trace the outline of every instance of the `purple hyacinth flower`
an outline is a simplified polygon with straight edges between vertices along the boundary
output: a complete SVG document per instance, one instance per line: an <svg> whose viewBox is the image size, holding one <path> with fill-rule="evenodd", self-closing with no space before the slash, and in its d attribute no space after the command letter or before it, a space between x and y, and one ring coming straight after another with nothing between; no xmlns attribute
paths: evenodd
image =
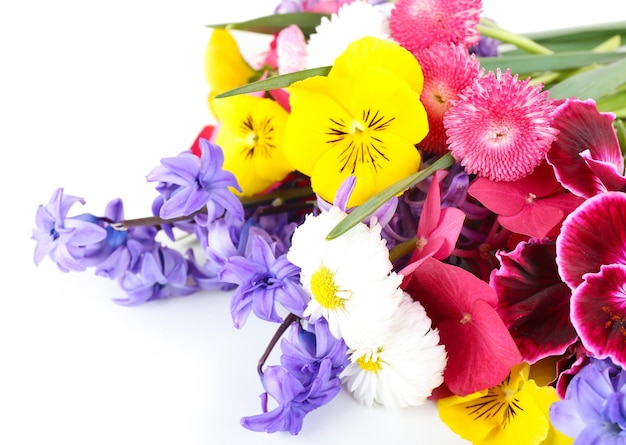
<svg viewBox="0 0 626 445"><path fill-rule="evenodd" d="M165 201L158 212L161 218L168 219L191 215L206 207L207 215L196 219L198 223L207 224L222 216L225 211L230 211L239 218L243 219L243 207L238 198L228 188L240 189L233 174L222 169L224 158L221 148L204 139L200 139L199 143L202 151L201 159L189 151L183 152L176 157L161 159L161 165L154 168L147 177L147 181L157 181L178 186Z"/></svg>
<svg viewBox="0 0 626 445"><path fill-rule="evenodd" d="M276 257L276 242L260 229L257 229L247 242L246 256L233 256L228 259L219 275L220 280L239 285L232 297L231 304L231 313L235 327L240 328L244 325L251 311L258 317L264 320L281 323L282 319L278 314L276 307L276 302L295 315L301 316L310 298L300 284L299 277L300 269L288 261L285 254Z"/></svg>
<svg viewBox="0 0 626 445"><path fill-rule="evenodd" d="M566 391L565 399L552 404L550 408L550 419L555 428L568 436L576 438L575 444L624 444L626 440L626 373L607 359L603 360L592 359L573 378Z"/></svg>
<svg viewBox="0 0 626 445"><path fill-rule="evenodd" d="M131 306L140 304L159 299L167 298L173 296L183 296L188 295L196 291L197 287L188 274L188 263L179 251L160 246L150 252L144 252L139 263L139 271L135 273L128 271L120 278L120 286L127 292L127 297L114 299L115 303Z"/></svg>
<svg viewBox="0 0 626 445"><path fill-rule="evenodd" d="M84 256L86 247L100 242L106 238L107 234L105 229L94 223L77 217L67 217L67 213L76 202L85 203L82 198L63 194L63 188L57 188L45 206L39 205L36 214L36 227L32 232L32 239L37 241L34 253L34 261L37 266L48 255L62 271L67 272L71 270L78 271L84 271L87 267L80 261Z"/></svg>
<svg viewBox="0 0 626 445"><path fill-rule="evenodd" d="M299 323L292 324L287 338L280 343L283 354L281 358L282 366L271 366L266 369L262 378L266 392L261 395L263 414L243 418L241 422L244 427L253 431L264 431L270 433L278 431L288 431L294 435L300 432L306 414L330 402L340 390L340 382L339 375L347 364L347 348L343 340L337 340L331 335L325 322L321 320L307 330L302 329ZM268 402L269 396L277 402L277 406L272 410L268 410Z"/></svg>

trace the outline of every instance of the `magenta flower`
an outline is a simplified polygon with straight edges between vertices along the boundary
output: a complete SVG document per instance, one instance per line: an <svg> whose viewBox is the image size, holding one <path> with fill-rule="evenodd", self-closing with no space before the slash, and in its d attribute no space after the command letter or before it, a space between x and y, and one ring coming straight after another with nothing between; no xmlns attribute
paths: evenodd
<svg viewBox="0 0 626 445"><path fill-rule="evenodd" d="M457 44L468 48L478 43L479 35L477 28L480 19L481 5L481 0L433 0L429 1L417 0L397 0L390 15L390 28L391 36L402 46L412 52L428 47L436 43Z"/></svg>
<svg viewBox="0 0 626 445"><path fill-rule="evenodd" d="M425 138L419 143L419 148L425 152L441 154L447 151L447 137L442 118L451 106L451 101L456 100L459 94L479 76L479 62L474 56L470 56L466 48L460 45L436 44L430 47L420 51L416 54L424 74L424 84L420 99L426 110L428 119L429 131Z"/></svg>
<svg viewBox="0 0 626 445"><path fill-rule="evenodd" d="M498 215L498 222L505 228L515 233L523 234L531 237L540 238L556 235L563 219L582 202L582 198L567 192L555 178L553 169L548 164L544 162L534 170L532 174L516 181L510 182L498 182L483 178L476 178L469 187L468 193L479 201L487 208Z"/></svg>
<svg viewBox="0 0 626 445"><path fill-rule="evenodd" d="M528 175L541 163L558 131L551 127L551 113L554 108L553 100L548 98L548 91L542 91L541 85L533 86L529 84L530 78L520 82L517 75L512 76L508 69L504 74L498 69L497 73L491 72L475 80L473 84L462 92L444 117L444 125L447 131L449 148L454 158L464 166L467 172L496 181L515 181Z"/></svg>
<svg viewBox="0 0 626 445"><path fill-rule="evenodd" d="M461 231L465 217L464 212L457 208L451 207L441 209L441 182L448 172L444 170L437 170L433 176L419 221L416 235L417 239L416 247L408 265L399 273L408 274L418 268L420 264L430 257L441 260L445 259L452 253Z"/></svg>
<svg viewBox="0 0 626 445"><path fill-rule="evenodd" d="M509 373L511 367L522 360L519 350L505 325L495 309L497 298L494 290L486 283L467 271L459 267L443 263L429 257L420 267L410 274L406 275L401 287L423 305L435 328L439 330L441 342L445 347L448 354L448 362L444 374L444 381L450 391L458 395L466 395L499 384Z"/></svg>
<svg viewBox="0 0 626 445"><path fill-rule="evenodd" d="M609 190L618 191L626 191L626 177L624 177L624 163L615 131L612 126L615 116L610 113L600 113L593 100L567 99L553 111L553 127L560 131L547 154L548 163L553 164L557 179L567 188L577 195L587 198Z"/></svg>
<svg viewBox="0 0 626 445"><path fill-rule="evenodd" d="M524 361L531 363L552 355L561 355L575 342L577 335L569 318L571 290L559 277L555 261L556 249L554 242L535 240L529 242L520 242L512 252L500 252L496 254L501 264L500 268L492 273L490 283L498 297L497 311L508 328L519 349Z"/></svg>
<svg viewBox="0 0 626 445"><path fill-rule="evenodd" d="M626 266L626 194L619 192L606 192L588 199L567 217L563 223L560 236L556 240L557 257L556 259L560 276L573 290L583 283L586 273L599 273L602 265L618 264Z"/></svg>
<svg viewBox="0 0 626 445"><path fill-rule="evenodd" d="M601 265L600 272L585 275L585 281L572 292L571 311L572 322L578 332L584 346L595 358L610 358L616 363L622 366L626 366L626 348L625 344L626 332L626 266L622 264Z"/></svg>

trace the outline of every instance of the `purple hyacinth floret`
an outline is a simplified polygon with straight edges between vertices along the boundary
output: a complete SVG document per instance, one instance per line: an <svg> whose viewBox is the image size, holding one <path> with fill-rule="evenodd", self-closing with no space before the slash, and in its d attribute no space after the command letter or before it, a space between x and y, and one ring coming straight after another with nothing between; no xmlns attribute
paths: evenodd
<svg viewBox="0 0 626 445"><path fill-rule="evenodd" d="M553 403L550 408L550 419L555 428L568 436L576 438L574 444L626 444L626 373L609 359L600 360L592 359L573 378L567 388L564 400Z"/></svg>
<svg viewBox="0 0 626 445"><path fill-rule="evenodd" d="M287 431L294 435L298 434L302 428L304 417L310 412L330 402L339 393L341 385L339 375L347 364L347 348L343 340L337 340L331 335L325 322L321 320L308 330L304 330L299 323L292 324L287 338L280 343L283 353L280 366L270 366L265 370L262 379L266 392L261 395L263 414L241 418L241 422L244 427L253 431L272 433L279 431ZM278 404L274 409L268 410L268 401L270 397Z"/></svg>
<svg viewBox="0 0 626 445"><path fill-rule="evenodd" d="M128 293L125 298L113 299L117 303L130 306L137 305L151 301L176 296L183 296L191 294L197 290L197 286L188 273L189 267L187 261L180 252L163 246L159 246L151 251L143 253L138 264L138 272L127 271L120 279L120 286Z"/></svg>
<svg viewBox="0 0 626 445"><path fill-rule="evenodd" d="M222 216L226 210L233 213L237 217L243 220L243 207L240 201L228 188L232 187L241 191L233 174L222 169L224 158L220 147L204 139L200 139L199 143L202 153L200 159L188 150L175 157L161 159L161 165L154 168L147 177L147 181L157 181L175 186L161 186L169 196L164 195L165 199L159 210L159 217L166 219L171 219L191 215L206 207L207 215L197 214L195 220L200 224L205 225Z"/></svg>
<svg viewBox="0 0 626 445"><path fill-rule="evenodd" d="M84 271L87 267L82 263L87 247L97 244L106 238L107 234L106 230L93 222L80 218L67 216L70 209L77 202L82 204L86 202L81 198L63 194L63 188L57 188L46 205L40 205L37 210L35 219L36 227L32 232L32 239L37 242L34 253L34 261L37 266L48 255L62 271Z"/></svg>
<svg viewBox="0 0 626 445"><path fill-rule="evenodd" d="M245 256L232 256L226 260L224 267L219 275L221 281L238 285L231 299L231 314L235 328L241 328L245 323L251 311L261 319L274 322L282 322L282 318L277 312L277 303L295 315L301 316L310 298L300 284L300 269L287 260L284 248L280 248L281 243L271 238L269 234L257 227L251 227L248 232L248 242L246 243Z"/></svg>

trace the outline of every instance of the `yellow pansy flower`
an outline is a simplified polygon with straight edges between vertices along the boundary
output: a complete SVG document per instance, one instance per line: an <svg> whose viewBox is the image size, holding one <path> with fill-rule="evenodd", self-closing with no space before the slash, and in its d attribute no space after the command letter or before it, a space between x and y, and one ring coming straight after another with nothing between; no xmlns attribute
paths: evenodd
<svg viewBox="0 0 626 445"><path fill-rule="evenodd" d="M247 84L255 72L248 64L242 56L236 41L228 30L224 29L214 29L211 34L205 53L205 74L206 80L211 90L209 94L208 101L209 107L214 114L211 103L214 96L240 86Z"/></svg>
<svg viewBox="0 0 626 445"><path fill-rule="evenodd" d="M285 178L293 169L283 153L284 130L288 113L274 100L247 95L240 95L213 100L213 106L220 124L215 143L220 146L224 153L224 169L234 174L243 192L233 191L241 196L250 196L263 191L276 182Z"/></svg>
<svg viewBox="0 0 626 445"><path fill-rule="evenodd" d="M529 366L526 362L514 367L508 377L497 386L465 396L453 396L438 400L438 408L440 417L449 427L463 438L477 445L531 445L535 444L554 445L564 445L573 443L573 440L561 434L551 426L549 419L549 406L558 399L555 389L547 386L541 388L532 380L528 380Z"/></svg>
<svg viewBox="0 0 626 445"><path fill-rule="evenodd" d="M350 207L358 205L388 186L419 170L421 158L415 146L428 132L426 112L419 99L423 78L417 60L404 49L393 43L370 37L366 37L352 43L343 54L339 56L327 77L315 76L295 83L289 87L291 112L288 119L285 135L285 154L295 169L311 177L311 184L314 191L327 201L332 202L338 188L347 176L356 176L356 185L348 203Z"/></svg>

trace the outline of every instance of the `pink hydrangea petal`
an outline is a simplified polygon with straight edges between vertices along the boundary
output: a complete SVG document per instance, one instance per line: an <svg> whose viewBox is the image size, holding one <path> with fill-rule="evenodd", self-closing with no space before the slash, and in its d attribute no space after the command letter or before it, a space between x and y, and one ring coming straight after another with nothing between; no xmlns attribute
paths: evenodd
<svg viewBox="0 0 626 445"><path fill-rule="evenodd" d="M583 197L590 197L607 190L605 186L579 154L586 150L590 150L590 158L614 164L618 173L623 173L624 166L615 132L612 125L614 115L607 113L600 113L593 100L567 99L553 111L553 127L560 131L547 154L548 162L554 166L557 179L568 189Z"/></svg>
<svg viewBox="0 0 626 445"><path fill-rule="evenodd" d="M626 366L626 290L624 285L626 281L626 266L620 264L602 265L600 272L586 275L585 280L572 294L572 321L579 334L583 344L596 358L604 358L609 357L616 363L622 366Z"/></svg>
<svg viewBox="0 0 626 445"><path fill-rule="evenodd" d="M433 323L433 327L439 329L441 339L448 353L448 362L444 375L444 380L449 389L461 396L499 383L508 373L511 367L521 361L521 356L508 330L494 309L496 302L495 291L486 283L467 271L455 266L444 263L429 257L417 270L405 276L402 288L422 304Z"/></svg>
<svg viewBox="0 0 626 445"><path fill-rule="evenodd" d="M570 214L566 218L562 225L561 232L556 241L557 253L557 262L559 273L564 282L574 289L582 283L585 274L599 272L601 265L618 264L626 265L626 194L619 192L606 192L588 199Z"/></svg>
<svg viewBox="0 0 626 445"><path fill-rule="evenodd" d="M279 74L287 74L305 69L306 53L306 43L304 35L301 30L297 25L290 25L279 32L276 39L276 48L278 68Z"/></svg>
<svg viewBox="0 0 626 445"><path fill-rule="evenodd" d="M560 280L555 262L556 248L554 243L545 241L520 242L512 252L498 252L497 256L500 261L500 268L492 273L490 283L498 296L497 311L508 328L520 351L524 360L532 364L545 357L563 354L576 339L577 335L570 321L569 312L571 290Z"/></svg>

